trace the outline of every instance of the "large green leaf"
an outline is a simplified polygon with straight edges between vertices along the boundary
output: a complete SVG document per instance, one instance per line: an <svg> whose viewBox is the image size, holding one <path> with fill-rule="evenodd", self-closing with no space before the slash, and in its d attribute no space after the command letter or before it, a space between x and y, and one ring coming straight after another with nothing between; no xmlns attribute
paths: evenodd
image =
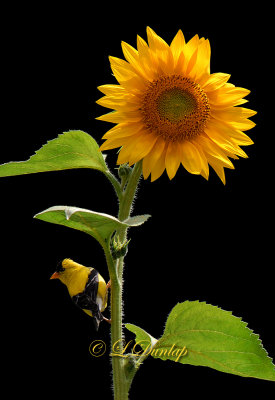
<svg viewBox="0 0 275 400"><path fill-rule="evenodd" d="M57 138L49 141L40 149L26 161L16 162L11 162L1 165L0 166L0 177L51 171L80 168L91 168L104 172L108 171L107 166L96 142L89 134L79 130L72 130L59 135Z"/></svg>
<svg viewBox="0 0 275 400"><path fill-rule="evenodd" d="M123 226L130 227L141 225L143 223L150 217L146 215L130 218L123 222L120 221L116 218L110 215L96 212L85 209L75 207L63 206L55 206L38 213L33 217L44 221L66 226L75 229L88 233L100 242L108 240L114 231Z"/></svg>
<svg viewBox="0 0 275 400"><path fill-rule="evenodd" d="M241 319L233 316L231 312L225 311L217 307L198 301L186 301L176 305L171 312L166 323L164 334L151 349L151 356L165 360L171 360L185 364L189 364L197 366L206 366L227 373L234 374L245 377L250 377L268 380L275 381L275 369L271 359L263 347L258 335L254 334ZM145 337L132 329L137 336L137 340ZM141 347L145 350L148 349L141 340Z"/></svg>

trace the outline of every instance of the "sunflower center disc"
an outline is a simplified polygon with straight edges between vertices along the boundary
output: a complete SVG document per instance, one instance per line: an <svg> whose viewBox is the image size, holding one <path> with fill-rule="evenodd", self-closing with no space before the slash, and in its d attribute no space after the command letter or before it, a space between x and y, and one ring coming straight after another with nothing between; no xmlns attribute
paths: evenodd
<svg viewBox="0 0 275 400"><path fill-rule="evenodd" d="M188 92L178 88L172 88L174 89L167 90L162 93L157 100L157 107L161 117L168 120L173 123L176 123L180 121L187 115L196 110L196 101L194 97Z"/></svg>
<svg viewBox="0 0 275 400"><path fill-rule="evenodd" d="M199 85L188 78L178 75L172 75L168 76L163 76L158 79L153 81L149 84L144 96L141 109L143 116L143 123L148 130L160 136L165 140L172 141L180 141L192 138L202 133L210 114L210 109L206 95Z"/></svg>

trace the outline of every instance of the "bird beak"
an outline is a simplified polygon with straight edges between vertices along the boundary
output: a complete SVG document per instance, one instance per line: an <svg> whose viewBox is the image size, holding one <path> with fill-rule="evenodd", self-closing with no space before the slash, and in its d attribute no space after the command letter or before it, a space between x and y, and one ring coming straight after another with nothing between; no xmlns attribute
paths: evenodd
<svg viewBox="0 0 275 400"><path fill-rule="evenodd" d="M54 272L50 278L50 280L53 279L59 279L60 276L58 272Z"/></svg>

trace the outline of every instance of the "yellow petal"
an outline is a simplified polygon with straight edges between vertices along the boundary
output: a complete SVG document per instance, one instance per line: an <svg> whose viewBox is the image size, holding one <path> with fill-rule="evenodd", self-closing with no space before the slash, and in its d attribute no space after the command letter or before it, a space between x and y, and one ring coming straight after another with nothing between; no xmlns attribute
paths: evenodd
<svg viewBox="0 0 275 400"><path fill-rule="evenodd" d="M102 139L115 138L119 138L133 135L142 129L142 124L136 123L120 123L112 128L108 131L106 132L102 138Z"/></svg>
<svg viewBox="0 0 275 400"><path fill-rule="evenodd" d="M211 110L226 110L231 108L237 106L244 104L248 102L249 101L245 99L241 99L239 100L235 100L237 101L226 103L228 104L224 104L221 102L220 104L218 103L210 102L211 106ZM208 96L208 100L209 98L211 96Z"/></svg>
<svg viewBox="0 0 275 400"><path fill-rule="evenodd" d="M119 68L112 67L112 70L117 81L125 88L131 90L136 90L140 91L140 90L144 91L145 89L145 85L142 79L138 76L137 75L122 68L117 69Z"/></svg>
<svg viewBox="0 0 275 400"><path fill-rule="evenodd" d="M121 113L122 112L115 111L113 111L106 114L101 115L101 116L95 118L98 120L115 123L125 122L123 121L123 117Z"/></svg>
<svg viewBox="0 0 275 400"><path fill-rule="evenodd" d="M199 38L198 35L196 35L190 40L188 41L184 47L183 51L186 64L187 66L188 64L188 63L195 51L197 50L199 42Z"/></svg>
<svg viewBox="0 0 275 400"><path fill-rule="evenodd" d="M209 169L208 162L206 156L203 151L203 148L199 145L201 144L197 143L195 140L191 143L193 143L200 155L201 167L201 174L204 178L208 180L209 174Z"/></svg>
<svg viewBox="0 0 275 400"><path fill-rule="evenodd" d="M214 109L211 113L215 119L218 119L222 121L236 122L240 122L247 118L251 117L258 113L255 111L247 108L239 107L229 107L231 108L216 110L218 109Z"/></svg>
<svg viewBox="0 0 275 400"><path fill-rule="evenodd" d="M127 80L121 80L120 83L126 89L133 94L138 95L140 95L145 92L147 83L147 81L137 76Z"/></svg>
<svg viewBox="0 0 275 400"><path fill-rule="evenodd" d="M230 133L230 135L232 139L237 145L244 146L251 145L254 143L249 136L248 136L241 131L239 130L233 129Z"/></svg>
<svg viewBox="0 0 275 400"><path fill-rule="evenodd" d="M178 59L177 63L174 68L174 73L177 74L183 74L184 72L185 66L186 64L183 52L181 52Z"/></svg>
<svg viewBox="0 0 275 400"><path fill-rule="evenodd" d="M124 112L118 111L115 111L108 113L98 117L96 119L108 122L118 123L129 122L138 122L142 119L142 115L137 111L132 111Z"/></svg>
<svg viewBox="0 0 275 400"><path fill-rule="evenodd" d="M180 145L176 142L170 142L167 148L165 162L166 169L168 176L170 180L174 177L180 165L181 159Z"/></svg>
<svg viewBox="0 0 275 400"><path fill-rule="evenodd" d="M206 129L205 128L206 133L208 129L208 136L211 137L211 132L216 132L224 137L225 139L230 141L230 143L232 142L232 138L234 139L233 143L236 143L236 140L240 139L240 144L245 143L245 145L253 144L253 143L249 137L239 130L233 126L227 123L223 123L223 122L212 119L208 122Z"/></svg>
<svg viewBox="0 0 275 400"><path fill-rule="evenodd" d="M134 66L139 63L139 55L137 50L127 43L122 41L121 45L122 47L123 53L127 61L133 66Z"/></svg>
<svg viewBox="0 0 275 400"><path fill-rule="evenodd" d="M173 40L170 46L172 53L174 58L175 64L177 63L181 53L182 53L184 45L185 45L185 39L183 34L181 30L179 30Z"/></svg>
<svg viewBox="0 0 275 400"><path fill-rule="evenodd" d="M174 60L171 49L170 48L168 44L160 37L149 27L147 27L147 32L149 47L151 51L156 64L159 64L160 69L162 73L168 74L172 73L174 68Z"/></svg>
<svg viewBox="0 0 275 400"><path fill-rule="evenodd" d="M203 169L201 172L201 174L207 181L209 177L209 171L207 175Z"/></svg>
<svg viewBox="0 0 275 400"><path fill-rule="evenodd" d="M223 150L206 136L200 135L200 136L197 140L198 142L201 146L202 147L207 159L209 159L210 156L218 160L223 163L223 165L227 166L229 168L234 168L233 164L231 162L228 158Z"/></svg>
<svg viewBox="0 0 275 400"><path fill-rule="evenodd" d="M144 157L143 162L143 175L145 179L147 179L156 163L161 156L165 148L166 144L164 140L159 137L155 143L154 146L150 152Z"/></svg>
<svg viewBox="0 0 275 400"><path fill-rule="evenodd" d="M99 90L106 95L124 95L125 93L125 87L124 89L121 85L107 84L106 85L102 85L97 87L98 91Z"/></svg>
<svg viewBox="0 0 275 400"><path fill-rule="evenodd" d="M140 131L134 135L126 139L130 139L125 143L128 145L123 146L119 153L118 159L117 160L117 164L123 164L128 162L132 155L136 145L136 144L141 140L139 139L144 137L144 133L142 129L141 131Z"/></svg>
<svg viewBox="0 0 275 400"><path fill-rule="evenodd" d="M154 145L157 139L157 137L158 136L146 133L139 138L131 148L130 151L131 153L128 161L130 166L137 162L143 158L150 152Z"/></svg>
<svg viewBox="0 0 275 400"><path fill-rule="evenodd" d="M111 65L111 67L114 73L115 74L119 75L120 79L126 80L127 79L131 79L131 78L136 76L136 73L131 65L127 62L123 60L116 57L109 56L109 60Z"/></svg>
<svg viewBox="0 0 275 400"><path fill-rule="evenodd" d="M140 58L145 58L149 60L151 59L151 57L148 45L147 44L138 34L137 37L137 47L138 53Z"/></svg>
<svg viewBox="0 0 275 400"><path fill-rule="evenodd" d="M152 169L151 174L151 182L152 182L159 178L163 173L165 169L165 165L166 149L167 148L166 146L164 150L162 153L159 158L156 162Z"/></svg>
<svg viewBox="0 0 275 400"><path fill-rule="evenodd" d="M133 96L124 96L119 98L115 96L104 96L96 101L96 103L104 107L123 111L131 111L138 110L140 107L140 100Z"/></svg>
<svg viewBox="0 0 275 400"><path fill-rule="evenodd" d="M248 119L244 119L246 120L232 122L228 122L228 124L232 126L236 129L244 131L249 130L256 126L256 124L252 121Z"/></svg>
<svg viewBox="0 0 275 400"><path fill-rule="evenodd" d="M247 158L246 154L243 150L239 148L237 144L233 141L226 135L222 134L222 131L219 132L218 130L212 128L208 129L206 127L205 132L211 140L224 150L230 154L232 153L237 155L241 157Z"/></svg>
<svg viewBox="0 0 275 400"><path fill-rule="evenodd" d="M192 78L191 72L194 68L197 60L198 50L197 48L192 55L186 67L185 74L191 78Z"/></svg>
<svg viewBox="0 0 275 400"><path fill-rule="evenodd" d="M127 89L136 91L140 91L141 89L143 92L146 88L146 81L138 75L134 69L130 64L125 61L118 58L113 57L109 57L111 65L111 68L115 77L120 84L121 85Z"/></svg>
<svg viewBox="0 0 275 400"><path fill-rule="evenodd" d="M157 67L156 60L154 56L148 46L146 42L138 35L137 36L137 47L139 55L140 60L148 78L152 80L155 76L157 73Z"/></svg>
<svg viewBox="0 0 275 400"><path fill-rule="evenodd" d="M210 44L208 40L204 40L199 43L198 50L198 52L195 65L190 76L190 78L197 79L197 80L203 75L206 73L209 73L210 69Z"/></svg>
<svg viewBox="0 0 275 400"><path fill-rule="evenodd" d="M166 54L162 54L159 59L159 61L158 59L159 65L163 73L167 75L172 74L174 71L174 61L172 53L170 49L171 48L169 48Z"/></svg>
<svg viewBox="0 0 275 400"><path fill-rule="evenodd" d="M130 137L116 138L107 139L102 145L101 145L99 150L101 151L108 150L123 146L124 145L131 142L131 141L135 140L137 134Z"/></svg>
<svg viewBox="0 0 275 400"><path fill-rule="evenodd" d="M189 172L193 174L200 174L202 169L201 161L201 157L199 152L195 146L191 142L185 141L184 142L180 144L181 156L181 162L185 169Z"/></svg>
<svg viewBox="0 0 275 400"><path fill-rule="evenodd" d="M167 51L169 48L168 44L159 36L149 27L147 27L147 34L149 46L154 52L160 52Z"/></svg>
<svg viewBox="0 0 275 400"><path fill-rule="evenodd" d="M218 90L208 93L208 99L210 104L217 104L219 107L224 106L222 107L229 106L233 106L237 104L243 97L247 96L250 92L249 90L243 88L235 87L229 88L225 85Z"/></svg>
<svg viewBox="0 0 275 400"><path fill-rule="evenodd" d="M210 156L208 161L209 163L216 173L221 180L224 185L226 184L224 169L224 167L213 158L211 157Z"/></svg>
<svg viewBox="0 0 275 400"><path fill-rule="evenodd" d="M143 65L139 57L139 54L137 50L125 42L122 42L122 47L123 53L126 59L131 65L137 73L138 74L142 77L147 80L149 78Z"/></svg>
<svg viewBox="0 0 275 400"><path fill-rule="evenodd" d="M219 89L221 87L229 80L230 76L229 74L221 73L214 73L210 75L209 76L208 78L203 85L201 85L203 89L206 93Z"/></svg>

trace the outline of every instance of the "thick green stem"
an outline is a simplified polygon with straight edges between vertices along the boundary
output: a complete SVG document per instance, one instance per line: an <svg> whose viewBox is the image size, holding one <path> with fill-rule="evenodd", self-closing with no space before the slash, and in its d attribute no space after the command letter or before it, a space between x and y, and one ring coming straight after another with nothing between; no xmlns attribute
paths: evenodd
<svg viewBox="0 0 275 400"><path fill-rule="evenodd" d="M125 191L123 192L122 199L120 205L119 213L118 218L123 221L123 220L127 219L130 215L132 205L136 191L138 182L140 178L142 168L142 164L139 160L135 165L129 177L127 185Z"/></svg>
<svg viewBox="0 0 275 400"><path fill-rule="evenodd" d="M119 258L115 264L110 254L109 248L105 250L109 253L106 256L109 268L111 280L111 339L112 353L117 352L122 355L123 346L122 309L123 270L124 257ZM113 378L114 400L128 400L128 394L130 383L126 376L125 363L125 358L113 355L112 358ZM130 176L125 190L120 199L120 205L118 218L122 221L126 219L130 216L132 205L141 173L141 162L138 162L135 166ZM117 233L117 237L122 244L126 239L127 233L127 229L123 227Z"/></svg>
<svg viewBox="0 0 275 400"><path fill-rule="evenodd" d="M111 281L111 353L117 352L115 353L122 354L122 344L121 340L122 336L122 309L121 304L122 294L121 289L122 291L121 285L118 278L117 271L117 262L115 262L111 254L110 247L110 243L102 243L104 250L108 267L109 272ZM128 394L125 374L123 365L124 361L122 357L116 356L112 356L113 383L114 393L114 399L128 400Z"/></svg>
<svg viewBox="0 0 275 400"><path fill-rule="evenodd" d="M136 192L137 187L140 177L142 169L142 163L140 160L135 166L129 178L128 183L124 192L123 193L121 201L119 210L118 219L122 221L126 219L130 216L133 202ZM126 240L127 236L127 227L122 227L117 233L120 242L122 243ZM122 283L123 273L124 257L120 257L118 264L118 274L120 282Z"/></svg>
<svg viewBox="0 0 275 400"><path fill-rule="evenodd" d="M115 282L114 286L112 282L111 297L111 317L112 321L111 326L111 339L112 353L122 354L123 345L122 340L122 288L119 282ZM114 398L116 400L128 400L128 396L127 383L124 366L124 358L118 355L112 355L113 382Z"/></svg>

